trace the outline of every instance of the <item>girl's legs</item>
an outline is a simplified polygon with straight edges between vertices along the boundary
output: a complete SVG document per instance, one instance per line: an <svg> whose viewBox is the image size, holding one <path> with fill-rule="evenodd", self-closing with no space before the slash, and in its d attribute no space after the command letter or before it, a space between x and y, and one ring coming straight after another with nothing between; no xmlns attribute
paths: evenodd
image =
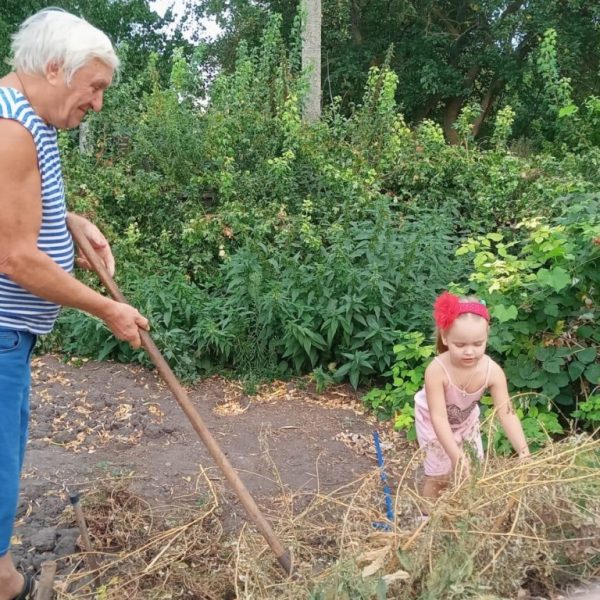
<svg viewBox="0 0 600 600"><path fill-rule="evenodd" d="M424 475L423 480L423 488L422 493L423 497L435 501L448 487L450 479L450 473L445 475Z"/></svg>
<svg viewBox="0 0 600 600"><path fill-rule="evenodd" d="M425 452L425 459L423 464L424 472L422 491L424 497L431 500L436 500L448 486L451 478L452 470L452 463L436 438L421 445Z"/></svg>

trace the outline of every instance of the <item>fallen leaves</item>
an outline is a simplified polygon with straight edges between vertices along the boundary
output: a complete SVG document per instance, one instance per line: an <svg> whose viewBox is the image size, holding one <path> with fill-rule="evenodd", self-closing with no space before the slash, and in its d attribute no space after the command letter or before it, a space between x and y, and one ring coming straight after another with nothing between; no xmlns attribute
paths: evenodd
<svg viewBox="0 0 600 600"><path fill-rule="evenodd" d="M383 569L391 562L395 559L397 543L397 538L392 534L380 533L369 537L375 546L364 552L357 557L358 566L364 565L361 572L363 579L374 575ZM410 574L404 570L400 569L390 574L384 575L382 578L387 585L410 578Z"/></svg>
<svg viewBox="0 0 600 600"><path fill-rule="evenodd" d="M98 448L115 442L122 446L138 445L146 428L162 423L165 415L158 403L146 400L148 386L134 384L134 388L111 391L109 385L101 389L77 373L77 377L70 378L69 366L64 369L49 368L40 358L32 360L31 438L62 447L76 453L94 453Z"/></svg>

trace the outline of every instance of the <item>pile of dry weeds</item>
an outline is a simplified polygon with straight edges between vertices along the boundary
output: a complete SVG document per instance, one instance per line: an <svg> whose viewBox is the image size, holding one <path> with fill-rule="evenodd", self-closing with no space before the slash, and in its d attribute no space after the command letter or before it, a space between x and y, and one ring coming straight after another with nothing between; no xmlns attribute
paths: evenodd
<svg viewBox="0 0 600 600"><path fill-rule="evenodd" d="M84 588L59 595L61 599L83 598L145 600L164 598L322 599L381 598L437 600L516 598L522 587L541 597L569 579L598 575L600 567L600 440L573 438L547 447L527 462L496 458L481 465L469 480L452 487L435 505L426 505L412 484L418 457L402 472L395 498L395 520L386 531L376 530L373 523L382 521L383 502L378 473L330 494L304 496L283 487L268 516L281 540L293 553L295 577L285 578L262 537L248 524L235 537L223 535L217 515L218 495L214 492L194 516L169 525L169 519L186 517L184 512L157 519L141 501L119 486L85 507L101 558L102 587L91 593ZM91 575L82 569L61 583L73 590ZM422 510L429 512L429 520L418 520Z"/></svg>
<svg viewBox="0 0 600 600"><path fill-rule="evenodd" d="M149 600L155 598L178 598L220 600L232 597L231 551L224 540L217 494L209 477L203 472L199 477L205 484L206 493L198 494L193 504L185 503L176 506L152 507L129 489L131 481L127 478L117 478L104 481L101 488L86 495L84 506L85 516L98 568L91 571L86 553L70 557L70 574L59 579L55 586L58 600L70 600L88 598L98 600ZM64 520L74 521L74 516L71 507L65 511Z"/></svg>

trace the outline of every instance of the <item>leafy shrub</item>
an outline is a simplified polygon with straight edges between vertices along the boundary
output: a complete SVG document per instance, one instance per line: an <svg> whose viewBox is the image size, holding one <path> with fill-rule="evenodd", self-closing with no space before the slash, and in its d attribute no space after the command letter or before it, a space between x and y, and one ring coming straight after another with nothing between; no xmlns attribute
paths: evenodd
<svg viewBox="0 0 600 600"><path fill-rule="evenodd" d="M600 337L597 326L598 293L600 278L597 263L600 256L600 250L594 242L600 235L600 195L589 195L565 199L565 214L548 224L532 219L521 224L524 235L521 239L506 242L501 234L492 233L477 239L468 239L457 253L461 254L472 253L475 270L470 279L475 292L490 303L492 314L499 323L492 330L490 346L504 357L504 365L510 384L522 392L530 391L538 403L554 402L570 410L581 395L589 394L592 387L600 384L600 364L597 359Z"/></svg>
<svg viewBox="0 0 600 600"><path fill-rule="evenodd" d="M585 401L580 403L575 411L573 411L572 416L582 421L584 425L592 429L598 429L600 426L600 394L594 394Z"/></svg>
<svg viewBox="0 0 600 600"><path fill-rule="evenodd" d="M207 103L199 104L197 65L175 52L169 85L162 84L154 58L143 72L107 93L106 108L91 120L87 152L80 153L73 133L61 137L71 205L98 220L113 241L118 265L117 279L132 302L150 317L155 337L180 375L190 378L224 367L276 377L315 370L323 379L348 380L355 386L391 372L399 332L428 331L430 302L451 280L466 285L466 254L456 257L455 250L466 239L501 229L505 244L519 239L519 232L506 231L518 221L542 215L549 220L562 211L560 195L597 188L600 159L598 152L520 157L503 148L512 117L507 110L499 121L493 150L482 151L474 145L446 146L440 127L425 121L415 129L408 128L394 100L398 79L385 62L370 72L362 104L347 116L334 101L319 124L309 127L302 124L301 111L304 80L299 70L298 47L286 48L279 33L280 22L276 16L267 24L260 47L239 46L235 71L217 76ZM99 324L77 313L65 313L54 341L73 353L139 360L143 357L114 342ZM555 356L541 361L550 366L568 358ZM392 415L397 401L384 401Z"/></svg>
<svg viewBox="0 0 600 600"><path fill-rule="evenodd" d="M363 403L371 409L381 418L395 418L395 428L409 432L409 438L414 439L414 397L417 391L423 387L425 368L435 351L434 344L425 344L425 336L419 332L399 333L396 343L393 348L394 354L394 360L390 372L384 374L392 377L392 382L386 384L383 389L374 388L362 397Z"/></svg>

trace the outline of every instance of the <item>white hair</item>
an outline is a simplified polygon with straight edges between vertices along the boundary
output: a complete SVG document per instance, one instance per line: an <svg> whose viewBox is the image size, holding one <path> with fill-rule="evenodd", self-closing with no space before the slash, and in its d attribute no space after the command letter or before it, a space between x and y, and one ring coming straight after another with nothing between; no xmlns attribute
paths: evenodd
<svg viewBox="0 0 600 600"><path fill-rule="evenodd" d="M71 80L74 74L91 60L98 59L114 70L119 67L119 60L107 35L83 19L58 8L45 8L24 21L17 32L12 36L11 53L11 64L14 69L35 75L44 75L49 64L56 62L64 71L67 85Z"/></svg>

